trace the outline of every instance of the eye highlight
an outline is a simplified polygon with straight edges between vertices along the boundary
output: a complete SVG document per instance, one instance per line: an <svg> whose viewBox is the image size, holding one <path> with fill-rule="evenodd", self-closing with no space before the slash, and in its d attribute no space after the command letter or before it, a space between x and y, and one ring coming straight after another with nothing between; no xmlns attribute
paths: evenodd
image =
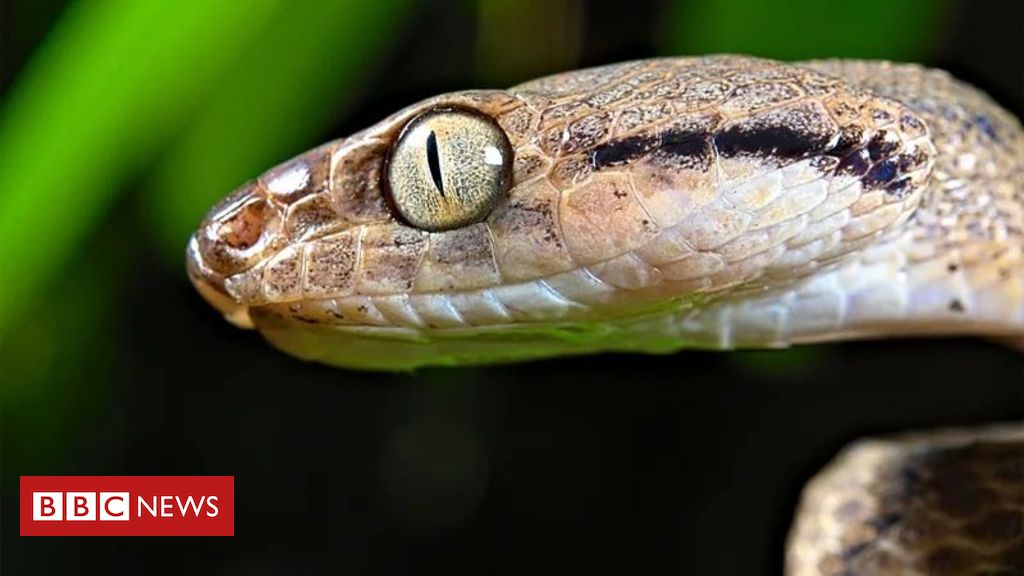
<svg viewBox="0 0 1024 576"><path fill-rule="evenodd" d="M506 135L492 119L474 111L459 109L435 109L417 116L406 125L393 148L388 162L387 181L391 202L403 220L417 228L428 231L442 231L460 227L483 220L510 186L513 151Z"/></svg>

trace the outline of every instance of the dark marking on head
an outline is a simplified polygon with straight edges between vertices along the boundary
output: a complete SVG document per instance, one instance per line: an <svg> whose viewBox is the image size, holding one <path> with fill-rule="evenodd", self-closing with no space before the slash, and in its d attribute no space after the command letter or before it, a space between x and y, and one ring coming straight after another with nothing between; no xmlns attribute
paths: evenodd
<svg viewBox="0 0 1024 576"><path fill-rule="evenodd" d="M732 126L715 135L714 144L721 155L727 158L744 155L766 157L788 160L799 159L824 151L829 141L828 135L803 132L781 125L760 125L758 126Z"/></svg>
<svg viewBox="0 0 1024 576"><path fill-rule="evenodd" d="M849 154L842 158L836 168L836 173L857 176L865 174L868 170L870 166L866 151L862 150L858 150Z"/></svg>
<svg viewBox="0 0 1024 576"><path fill-rule="evenodd" d="M884 131L878 131L867 144L867 149L870 159L876 162L891 155L899 146L898 141L888 140L888 132Z"/></svg>
<svg viewBox="0 0 1024 576"><path fill-rule="evenodd" d="M900 122L901 129L906 133L914 137L924 136L926 130L925 125L917 118L911 114L905 113L901 115Z"/></svg>
<svg viewBox="0 0 1024 576"><path fill-rule="evenodd" d="M953 312L964 312L965 308L963 304L960 299L955 298L950 301L949 306L949 310Z"/></svg>
<svg viewBox="0 0 1024 576"><path fill-rule="evenodd" d="M891 195L901 199L906 196L910 189L910 177L904 177L891 182L885 186L886 192Z"/></svg>
<svg viewBox="0 0 1024 576"><path fill-rule="evenodd" d="M888 123L893 121L892 115L887 111L880 109L873 109L871 112L872 119L876 122L880 124Z"/></svg>
<svg viewBox="0 0 1024 576"><path fill-rule="evenodd" d="M873 166L862 178L862 184L865 189L877 188L890 182L897 176L898 171L896 163L890 160L885 160Z"/></svg>
<svg viewBox="0 0 1024 576"><path fill-rule="evenodd" d="M861 147L864 134L863 128L855 123L842 128L839 139L836 144L828 152L829 155L841 158L846 156Z"/></svg>
<svg viewBox="0 0 1024 576"><path fill-rule="evenodd" d="M640 135L606 143L594 149L590 156L591 165L596 169L627 164L653 153L658 160L696 167L706 164L711 158L710 134L703 131L677 130L668 130L656 136Z"/></svg>
<svg viewBox="0 0 1024 576"><path fill-rule="evenodd" d="M923 167L927 163L928 157L927 153L923 149L919 149L911 153L905 153L901 154L896 157L900 171L907 172Z"/></svg>
<svg viewBox="0 0 1024 576"><path fill-rule="evenodd" d="M710 139L708 134L703 132L673 131L662 133L658 151L661 155L672 157L704 157L710 153Z"/></svg>
<svg viewBox="0 0 1024 576"><path fill-rule="evenodd" d="M682 168L704 170L709 166L712 158L711 138L710 134L700 131L670 130L662 134L659 146L654 153L654 158L659 162L676 165Z"/></svg>
<svg viewBox="0 0 1024 576"><path fill-rule="evenodd" d="M639 135L625 138L621 140L609 142L595 148L591 154L591 162L593 167L598 170L606 167L626 164L647 154L657 146L659 140L656 136Z"/></svg>

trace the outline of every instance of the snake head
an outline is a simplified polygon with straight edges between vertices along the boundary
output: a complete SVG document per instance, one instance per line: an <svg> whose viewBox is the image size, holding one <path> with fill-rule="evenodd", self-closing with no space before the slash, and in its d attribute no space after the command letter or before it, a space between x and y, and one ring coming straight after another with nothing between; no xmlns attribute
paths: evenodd
<svg viewBox="0 0 1024 576"><path fill-rule="evenodd" d="M688 315L715 302L788 287L898 231L919 203L935 154L925 125L907 107L813 70L744 57L648 61L584 70L534 81L511 89L458 92L417 103L356 134L321 146L273 169L239 189L211 211L189 243L189 274L202 294L237 325L257 327L273 343L297 355L343 365L381 368L510 359L612 348L670 349L695 342L681 329Z"/></svg>
<svg viewBox="0 0 1024 576"><path fill-rule="evenodd" d="M187 260L188 275L202 296L236 326L254 328L253 313L271 321L288 316L310 323L329 319L335 323L345 318L336 300L357 293L376 296L405 295L418 289L455 289L485 282L467 276L482 256L493 265L493 257L482 253L482 222L510 188L513 154L506 132L494 119L523 104L503 91L469 91L435 98L410 107L353 136L331 142L285 162L244 185L212 207L188 243ZM432 253L454 267L450 271L417 280L433 233L435 249ZM386 324L378 314L375 319L358 312L370 309L362 298L347 314L355 323ZM427 124L431 155L427 155L426 138L414 143L410 128L414 121ZM422 198L433 193L436 203L424 203ZM475 155L466 153L468 147L475 147Z"/></svg>

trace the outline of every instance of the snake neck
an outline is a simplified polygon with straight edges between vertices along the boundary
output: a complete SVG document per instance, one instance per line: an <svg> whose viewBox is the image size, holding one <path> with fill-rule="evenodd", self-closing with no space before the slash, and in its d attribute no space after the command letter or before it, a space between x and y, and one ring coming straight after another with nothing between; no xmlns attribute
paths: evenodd
<svg viewBox="0 0 1024 576"><path fill-rule="evenodd" d="M710 348L757 347L894 335L1003 334L1015 339L1024 336L1024 133L1018 120L980 91L951 77L945 72L912 65L855 61L824 61L804 64L900 102L917 112L926 123L937 154L928 186L903 229L894 237L881 238L876 243L835 266L782 291L756 298L731 301L681 315L678 330Z"/></svg>

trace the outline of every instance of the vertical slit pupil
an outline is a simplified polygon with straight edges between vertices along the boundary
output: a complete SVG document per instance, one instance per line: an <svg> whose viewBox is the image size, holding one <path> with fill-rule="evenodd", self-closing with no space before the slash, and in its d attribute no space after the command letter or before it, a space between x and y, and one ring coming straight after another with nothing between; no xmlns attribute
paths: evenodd
<svg viewBox="0 0 1024 576"><path fill-rule="evenodd" d="M442 197L445 195L439 159L436 135L432 130L426 139L427 159L430 172L434 184L440 193Z"/></svg>

